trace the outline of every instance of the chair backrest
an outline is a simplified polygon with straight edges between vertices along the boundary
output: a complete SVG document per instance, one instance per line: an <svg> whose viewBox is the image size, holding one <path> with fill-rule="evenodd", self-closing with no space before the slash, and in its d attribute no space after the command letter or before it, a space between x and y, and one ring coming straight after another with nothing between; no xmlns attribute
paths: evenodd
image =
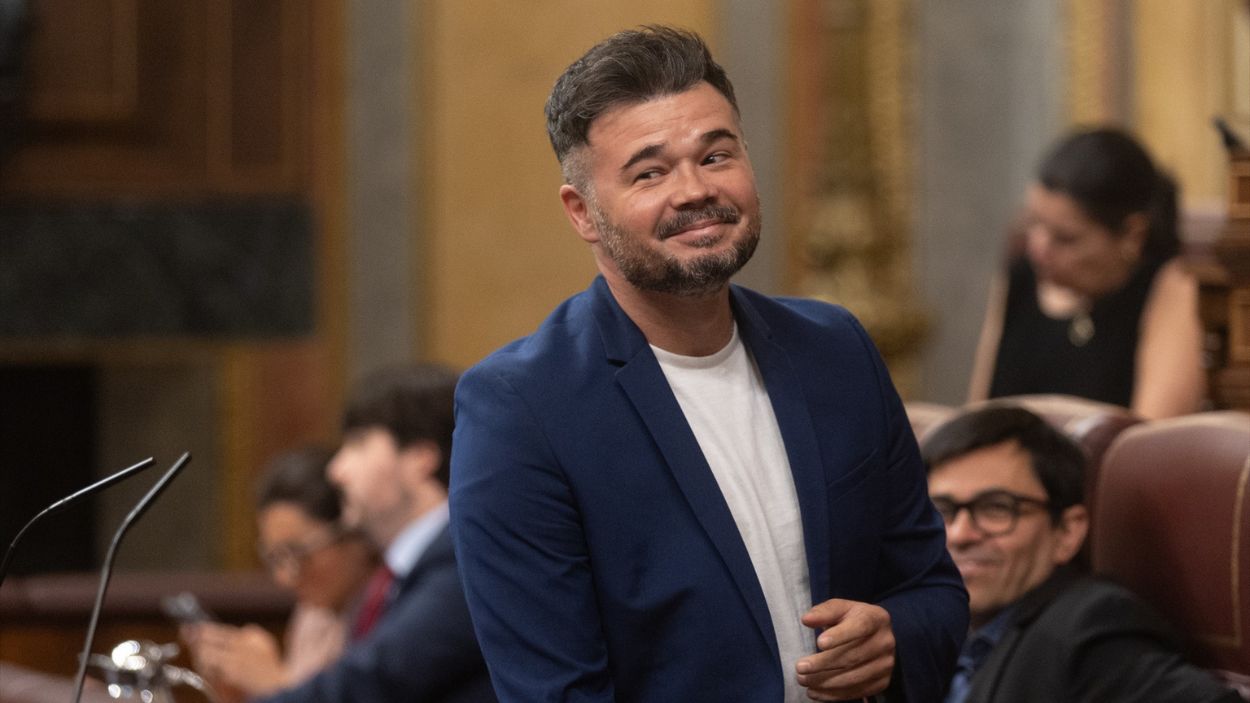
<svg viewBox="0 0 1250 703"><path fill-rule="evenodd" d="M914 434L918 442L922 442L927 433L947 419L951 418L961 410L957 407L925 401L910 400L905 402L904 407Z"/></svg>
<svg viewBox="0 0 1250 703"><path fill-rule="evenodd" d="M1224 410L1146 423L1128 429L1115 440L1103 461L1094 511L1092 567L1139 593L1188 637L1194 663L1219 671L1231 682L1250 683L1250 428L1250 413Z"/></svg>

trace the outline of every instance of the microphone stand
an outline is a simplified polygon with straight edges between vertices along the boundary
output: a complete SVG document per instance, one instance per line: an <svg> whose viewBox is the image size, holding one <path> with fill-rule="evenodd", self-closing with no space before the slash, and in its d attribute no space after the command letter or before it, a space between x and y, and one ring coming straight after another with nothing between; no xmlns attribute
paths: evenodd
<svg viewBox="0 0 1250 703"><path fill-rule="evenodd" d="M155 499L191 459L190 452L185 452L174 464L146 493L123 520L115 533L106 555L101 571L100 580L93 607L75 681L74 703L78 703L81 699L87 666L104 598L111 575L112 565L120 542L133 523L143 514Z"/></svg>
<svg viewBox="0 0 1250 703"><path fill-rule="evenodd" d="M93 494L151 466L155 461L150 457L75 492L53 503L36 515L21 528L13 539L0 562L0 585L2 585L17 545L23 536L30 527L47 515L58 512L81 499Z"/></svg>

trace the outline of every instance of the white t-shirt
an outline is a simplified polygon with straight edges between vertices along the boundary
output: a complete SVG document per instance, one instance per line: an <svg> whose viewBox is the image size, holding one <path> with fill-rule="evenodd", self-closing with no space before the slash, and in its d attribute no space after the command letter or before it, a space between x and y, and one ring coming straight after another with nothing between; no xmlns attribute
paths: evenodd
<svg viewBox="0 0 1250 703"><path fill-rule="evenodd" d="M780 430L759 370L739 338L736 324L729 345L711 356L695 357L679 355L651 346L725 498L747 550L766 599L777 641L787 703L808 701L804 688L795 681L795 665L799 658L815 652L815 631L802 625L800 618L811 606L811 592L797 494Z"/></svg>

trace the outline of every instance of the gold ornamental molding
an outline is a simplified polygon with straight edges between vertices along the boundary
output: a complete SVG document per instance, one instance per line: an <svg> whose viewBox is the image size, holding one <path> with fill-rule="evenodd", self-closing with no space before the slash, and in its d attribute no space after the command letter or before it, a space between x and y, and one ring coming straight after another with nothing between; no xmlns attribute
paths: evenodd
<svg viewBox="0 0 1250 703"><path fill-rule="evenodd" d="M1065 6L1065 52L1068 64L1067 91L1067 114L1071 123L1078 124L1122 123L1127 116L1124 112L1124 64L1121 58L1127 49L1123 44L1123 0L1067 0Z"/></svg>
<svg viewBox="0 0 1250 703"><path fill-rule="evenodd" d="M792 61L795 152L791 154L800 196L793 204L791 267L799 294L844 305L858 317L878 345L903 393L915 383L917 351L927 329L927 317L920 310L913 291L910 239L914 145L912 134L914 81L911 49L913 6L912 0L810 0L799 5L793 18L796 44Z"/></svg>

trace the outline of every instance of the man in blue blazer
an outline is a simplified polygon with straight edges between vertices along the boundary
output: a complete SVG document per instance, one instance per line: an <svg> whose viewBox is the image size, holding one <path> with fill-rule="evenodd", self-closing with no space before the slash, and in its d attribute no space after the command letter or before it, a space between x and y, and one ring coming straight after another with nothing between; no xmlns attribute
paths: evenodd
<svg viewBox="0 0 1250 703"><path fill-rule="evenodd" d="M760 233L759 203L731 84L697 35L660 26L616 34L593 48L560 76L547 105L548 129L565 177L560 199L578 235L590 245L601 273L588 290L564 302L533 335L502 348L464 375L459 385L450 500L452 531L470 609L498 696L504 701L784 701L854 699L883 693L911 701L940 700L967 625L967 596L944 547L943 524L927 498L923 466L900 402L869 338L847 311L813 301L770 298L729 284L729 279L750 258Z"/></svg>

